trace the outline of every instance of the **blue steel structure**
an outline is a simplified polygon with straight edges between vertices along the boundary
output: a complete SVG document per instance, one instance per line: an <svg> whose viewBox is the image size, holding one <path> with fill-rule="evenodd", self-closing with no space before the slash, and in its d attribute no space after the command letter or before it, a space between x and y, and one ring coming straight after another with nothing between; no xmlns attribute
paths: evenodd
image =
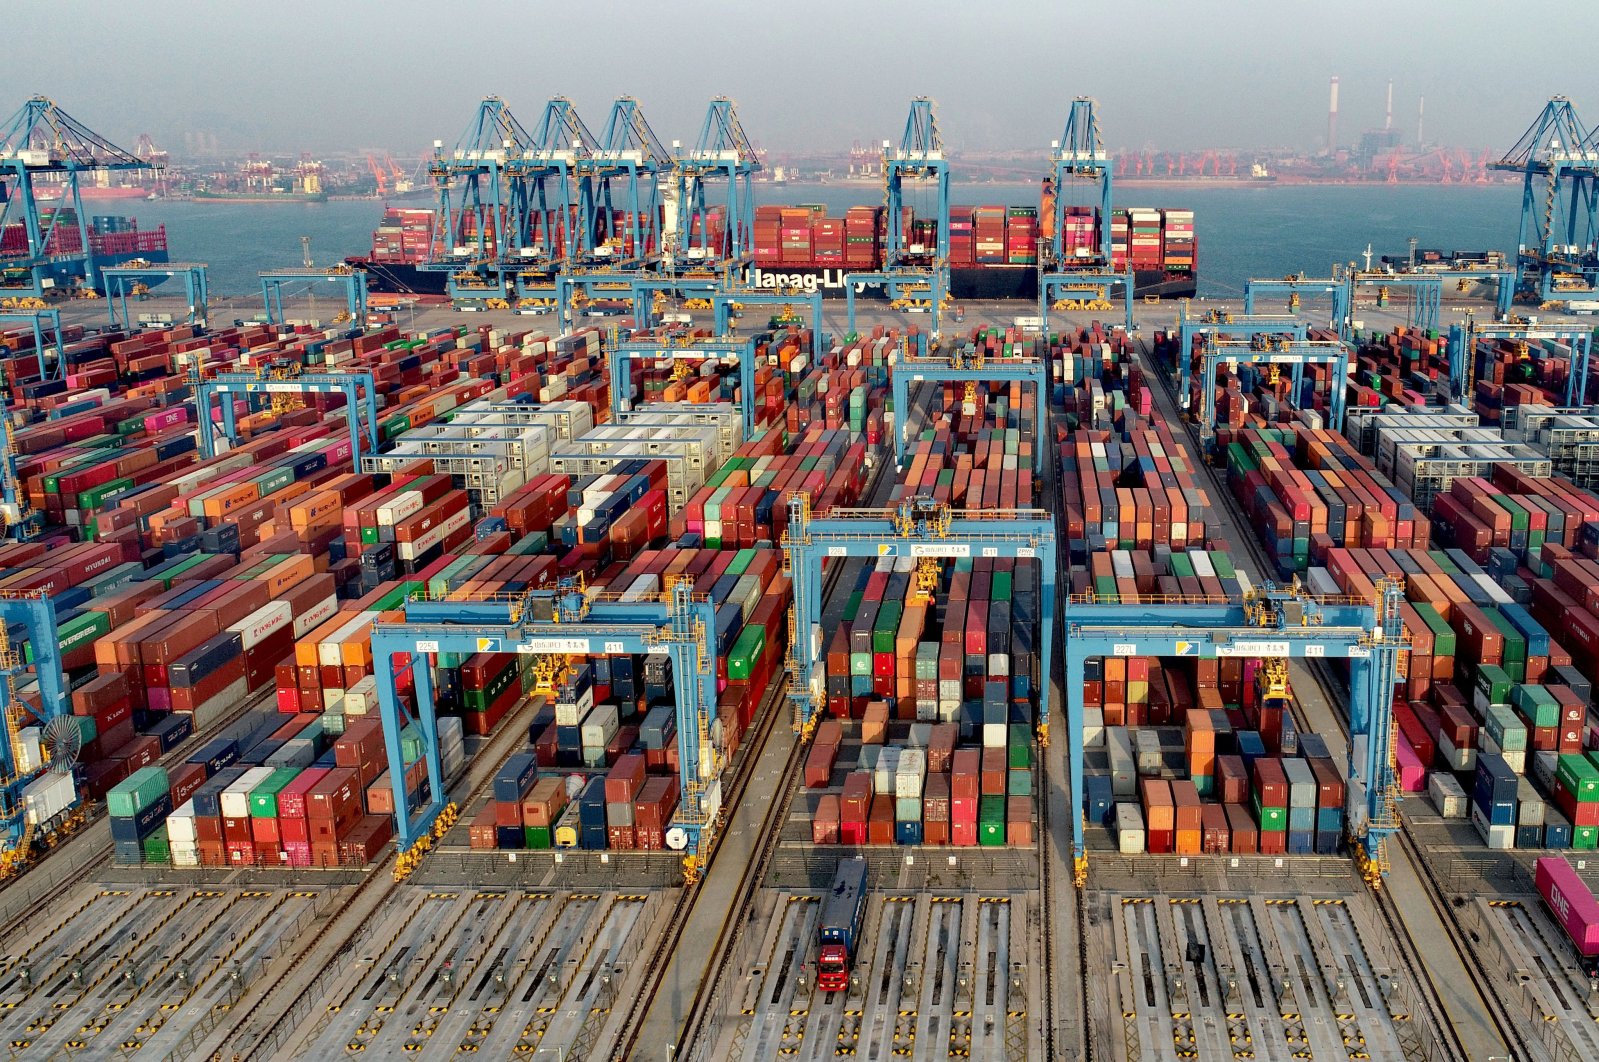
<svg viewBox="0 0 1599 1062"><path fill-rule="evenodd" d="M1345 276L1350 289L1347 305L1352 308L1362 289L1377 288L1377 307L1386 307L1390 296L1390 289L1400 288L1412 290L1411 316L1406 325L1432 332L1438 328L1441 315L1443 277L1437 274L1414 272L1382 272L1352 271Z"/></svg>
<svg viewBox="0 0 1599 1062"><path fill-rule="evenodd" d="M671 249L674 268L699 265L713 268L730 283L753 259L753 228L754 214L753 175L762 168L756 152L741 126L734 101L724 96L711 100L698 137L692 149L685 151L676 141L677 209L675 244ZM727 181L723 202L726 223L725 244L715 247L710 246L708 211L714 203L707 191L708 182Z"/></svg>
<svg viewBox="0 0 1599 1062"><path fill-rule="evenodd" d="M1195 336L1230 336L1251 338L1256 335L1286 335L1301 341L1307 339L1309 324L1290 315L1234 314L1219 310L1209 310L1198 317L1189 317L1189 300L1183 300L1178 319L1178 343L1175 369L1179 378L1179 401L1186 409L1191 379L1191 355Z"/></svg>
<svg viewBox="0 0 1599 1062"><path fill-rule="evenodd" d="M823 296L819 290L807 294L799 289L791 294L762 290L725 288L711 295L715 334L730 335L733 327L735 306L758 305L773 305L788 311L796 304L804 304L809 307L813 357L820 358L827 347L826 338L823 334Z"/></svg>
<svg viewBox="0 0 1599 1062"><path fill-rule="evenodd" d="M0 229L16 224L23 226L27 248L19 255L0 258L0 294L10 297L44 298L47 294L64 293L71 284L98 290L102 260L94 251L90 216L84 209L78 181L85 172L151 170L150 164L90 130L42 95L28 100L0 130ZM60 181L61 196L47 218L41 210L35 182L46 177ZM76 250L52 254L51 241L73 227L77 232ZM67 206L76 220L65 221Z"/></svg>
<svg viewBox="0 0 1599 1062"><path fill-rule="evenodd" d="M531 134L531 141L514 140L506 168L510 198L511 221L506 227L511 237L500 249L500 261L507 268L550 262L553 258L568 263L586 261L593 254L594 172L590 160L600 145L567 98L558 96L548 100ZM544 243L534 243L533 230L535 220L542 226Z"/></svg>
<svg viewBox="0 0 1599 1062"><path fill-rule="evenodd" d="M615 344L607 353L611 382L612 414L616 416L633 408L628 362L638 359L673 360L687 359L700 360L736 357L739 365L742 422L745 438L751 437L755 428L755 359L753 338L722 337L713 339L685 336L666 338L635 337Z"/></svg>
<svg viewBox="0 0 1599 1062"><path fill-rule="evenodd" d="M1034 358L984 358L974 351L956 348L947 359L902 354L890 372L896 424L893 432L896 464L903 467L909 424L909 391L911 383L920 381L965 383L970 393L978 383L1016 381L1032 384L1035 388L1037 411L1032 430L1035 476L1042 476L1044 469L1044 453L1049 447L1040 444L1045 434L1042 419L1049 402L1049 366L1046 361Z"/></svg>
<svg viewBox="0 0 1599 1062"><path fill-rule="evenodd" d="M69 713L70 706L65 684L54 603L44 591L0 591L0 637L5 641L0 653L0 710L5 721L5 736L0 741L0 851L17 852L32 830L25 820L22 792L28 783L48 769L44 764L32 764L24 771L17 745L19 730L31 725L46 726L53 720ZM38 684L39 708L35 708L29 699L17 696L17 682L29 671ZM20 626L32 651L32 664L25 664L22 652L12 644L9 629Z"/></svg>
<svg viewBox="0 0 1599 1062"><path fill-rule="evenodd" d="M882 270L845 274L847 332L855 333L855 292L858 284L883 286L894 308L914 306L926 299L934 339L939 338L942 305L949 291L950 171L938 127L934 102L925 96L913 99L898 149L885 140L881 157L885 184L886 227ZM935 238L932 246L912 243L904 229L903 210L907 178L913 182L931 181L935 188Z"/></svg>
<svg viewBox="0 0 1599 1062"><path fill-rule="evenodd" d="M331 284L341 289L345 300L344 319L350 321L353 327L364 328L367 322L368 308L368 293L365 274L341 266L330 269L306 268L290 268L265 271L259 273L268 320L277 326L286 322L283 301L283 288L287 285L305 285L309 290L322 283Z"/></svg>
<svg viewBox="0 0 1599 1062"><path fill-rule="evenodd" d="M1215 390L1217 363L1223 360L1247 364L1285 364L1292 367L1296 408L1302 394L1304 364L1328 364L1333 366L1333 378L1329 391L1329 429L1342 433L1347 399L1347 382L1349 371L1349 347L1341 341L1320 341L1293 339L1285 335L1257 334L1246 340L1215 339L1204 348L1201 408L1199 423L1201 440L1208 450L1216 434Z"/></svg>
<svg viewBox="0 0 1599 1062"><path fill-rule="evenodd" d="M203 263L184 263L171 262L160 264L107 266L101 269L111 328L133 328L135 323L128 309L128 296L141 294L134 289L149 280L159 282L176 277L182 277L188 309L186 322L203 327L207 323L209 294L207 265Z"/></svg>
<svg viewBox="0 0 1599 1062"><path fill-rule="evenodd" d="M660 324L654 303L657 297L664 298L676 296L712 299L722 288L721 280L714 277L664 276L660 274L637 275L632 282L635 321L639 329L648 330Z"/></svg>
<svg viewBox="0 0 1599 1062"><path fill-rule="evenodd" d="M1112 161L1104 149L1095 111L1096 101L1088 97L1078 97L1071 103L1062 137L1051 144L1054 188L1053 229L1050 260L1052 265L1064 266L1070 263L1085 267L1107 267L1112 259ZM1099 243L1095 257L1087 260L1066 254L1064 229L1067 204L1064 193L1068 183L1087 182L1098 187Z"/></svg>
<svg viewBox="0 0 1599 1062"><path fill-rule="evenodd" d="M1436 276L1445 282L1453 280L1457 285L1457 290L1463 291L1470 282L1492 281L1495 285L1495 295L1496 315L1501 319L1510 313L1515 293L1516 273L1514 269L1470 268L1446 268L1437 270L1426 269L1426 275Z"/></svg>
<svg viewBox="0 0 1599 1062"><path fill-rule="evenodd" d="M25 321L31 326L34 340L34 349L38 362L41 380L61 379L64 375L65 364L64 343L61 337L60 310L52 308L23 310L0 310L0 325L7 321ZM54 348L55 358L53 365L46 361L47 346ZM49 339L47 344L45 322L49 322Z"/></svg>
<svg viewBox="0 0 1599 1062"><path fill-rule="evenodd" d="M452 299L478 301L504 296L505 284L496 260L505 253L506 232L520 233L525 199L514 199L507 177L507 165L531 145L532 137L498 96L483 97L471 120L448 155L438 140L427 169L438 193L437 219L425 268L450 273L447 289ZM470 243L457 243L467 232L466 219L472 219Z"/></svg>
<svg viewBox="0 0 1599 1062"><path fill-rule="evenodd" d="M1281 278L1255 278L1246 280L1243 312L1247 315L1255 314L1255 300L1257 295L1279 293L1289 296L1290 313L1298 311L1301 298L1305 296L1326 296L1330 303L1330 315L1328 327L1336 330L1341 339L1350 338L1351 289L1343 277L1321 278L1308 278L1303 274Z"/></svg>
<svg viewBox="0 0 1599 1062"><path fill-rule="evenodd" d="M802 493L790 499L787 526L781 543L785 552L785 571L793 581L793 627L788 661L789 693L796 728L808 733L815 725L818 708L826 701L823 677L817 666L824 642L821 625L823 561L828 559L901 557L928 560L975 558L1036 559L1040 566L1039 671L1037 686L1039 698L1038 732L1041 743L1048 743L1058 557L1054 521L1048 512L1036 509L966 511L952 509L925 495L908 499L891 509L836 509L813 517L808 495Z"/></svg>
<svg viewBox="0 0 1599 1062"><path fill-rule="evenodd" d="M200 381L196 387L196 405L199 424L198 439L201 455L207 458L215 456L217 424L212 416L213 402L220 398L221 432L232 445L238 440L236 414L230 396L236 394L298 394L337 393L345 396L345 409L352 452L352 467L359 467L363 455L375 455L378 451L376 394L374 377L370 371L320 374L276 371L270 374L238 373L220 373L213 378Z"/></svg>
<svg viewBox="0 0 1599 1062"><path fill-rule="evenodd" d="M1114 310L1114 304L1110 298L1113 291L1119 289L1122 303L1123 327L1129 334L1133 329L1133 294L1135 290L1135 279L1130 267L1124 273L1116 273L1108 268L1085 267L1081 268L1052 268L1039 274L1039 316L1043 333L1049 335L1049 314L1059 302L1063 309Z"/></svg>
<svg viewBox="0 0 1599 1062"><path fill-rule="evenodd" d="M1568 98L1553 95L1515 145L1489 169L1523 174L1516 268L1518 297L1535 304L1593 299L1599 289L1599 256L1594 245L1599 238L1599 131L1589 131L1581 122Z"/></svg>
<svg viewBox="0 0 1599 1062"><path fill-rule="evenodd" d="M588 258L604 261L617 268L638 268L660 258L659 223L662 182L674 168L671 155L650 126L635 98L626 96L616 99L594 152L579 161L579 172L590 179L588 217ZM627 212L623 231L613 231L614 209ZM635 252L630 256L625 253L626 240L631 236Z"/></svg>
<svg viewBox="0 0 1599 1062"><path fill-rule="evenodd" d="M6 417L0 427L0 527L7 538L20 541L28 541L38 536L44 528L44 512L31 506L20 475L10 419Z"/></svg>
<svg viewBox="0 0 1599 1062"><path fill-rule="evenodd" d="M1569 344L1572 355L1564 403L1565 407L1577 407L1586 403L1584 382L1588 377L1593 331L1585 326L1552 326L1517 324L1479 324L1471 317L1465 324L1452 326L1449 331L1447 347L1449 363L1451 395L1455 400L1466 401L1474 388L1474 350L1477 339L1507 339L1523 342L1546 339Z"/></svg>
<svg viewBox="0 0 1599 1062"><path fill-rule="evenodd" d="M1070 598L1064 608L1064 687L1067 696L1068 768L1073 806L1073 851L1079 887L1085 883L1083 709L1084 665L1089 659L1111 657L1214 657L1347 659L1350 664L1348 795L1346 826L1367 879L1375 885L1384 866L1384 843L1398 827L1395 799L1393 692L1398 679L1398 654L1408 646L1400 609L1404 597L1402 583L1383 581L1376 602L1344 598L1315 598L1297 587L1263 587L1242 601L1181 599L1126 604L1089 595Z"/></svg>
<svg viewBox="0 0 1599 1062"><path fill-rule="evenodd" d="M642 275L634 272L597 269L585 272L563 271L555 275L555 298L562 324L572 327L576 310L589 301L599 298L631 301L636 314L638 307L636 285Z"/></svg>
<svg viewBox="0 0 1599 1062"><path fill-rule="evenodd" d="M1054 230L1049 243L1040 246L1039 317L1043 334L1049 335L1049 316L1052 308L1112 311L1111 293L1120 289L1124 330L1133 331L1134 277L1130 265L1118 273L1113 268L1112 237L1113 161L1104 148L1096 114L1096 100L1078 96L1071 104L1061 138L1051 144L1052 175L1054 198L1051 221ZM1097 190L1099 244L1092 255L1067 254L1064 227L1068 184L1088 183Z"/></svg>
<svg viewBox="0 0 1599 1062"><path fill-rule="evenodd" d="M408 792L403 784L396 787L396 844L402 851L429 831L445 804L445 786L440 757L430 655L440 653L511 652L521 654L594 655L669 653L673 666L681 797L672 825L684 831L689 854L703 853L717 809L714 788L717 764L709 732L716 702L715 617L711 601L682 582L658 601L626 601L569 587L500 596L487 600L408 601L403 623L375 623L371 635L379 704L391 778L404 779L408 768L400 732L410 726L420 739L427 772L426 792ZM396 678L409 671L416 693L414 710L401 701Z"/></svg>

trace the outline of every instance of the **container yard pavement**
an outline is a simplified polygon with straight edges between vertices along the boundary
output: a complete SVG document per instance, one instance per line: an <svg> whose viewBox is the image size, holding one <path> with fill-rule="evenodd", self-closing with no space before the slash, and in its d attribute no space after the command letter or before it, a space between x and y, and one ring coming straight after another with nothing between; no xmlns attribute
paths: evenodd
<svg viewBox="0 0 1599 1062"><path fill-rule="evenodd" d="M693 1009L700 986L706 982L711 961L719 950L719 943L751 862L756 858L761 840L779 827L775 817L784 795L783 777L798 735L780 719L775 722L743 795L719 839L714 859L695 892L678 947L674 948L639 1031L636 1059L666 1061L675 1057L679 1037ZM780 701L774 710L786 710L786 703Z"/></svg>

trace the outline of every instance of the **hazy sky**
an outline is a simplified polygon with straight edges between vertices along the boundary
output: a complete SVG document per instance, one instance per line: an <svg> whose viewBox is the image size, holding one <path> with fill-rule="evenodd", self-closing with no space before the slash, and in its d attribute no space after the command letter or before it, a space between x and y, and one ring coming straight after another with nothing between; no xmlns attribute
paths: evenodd
<svg viewBox="0 0 1599 1062"><path fill-rule="evenodd" d="M1599 22L1595 0L1346 0L1336 5L1279 0L1066 2L1062 0L749 0L498 2L466 0L115 0L6 0L6 57L0 64L0 112L9 113L30 94L49 94L70 113L129 149L142 131L181 152L185 131L213 132L224 149L282 152L378 147L413 156L438 138L453 144L483 94L500 94L527 126L552 94L570 96L597 135L616 95L634 94L662 139L694 140L710 96L732 95L750 137L774 155L898 139L911 96L935 97L946 142L955 149L1049 148L1073 95L1097 97L1108 147L1319 147L1325 140L1329 76L1341 77L1340 143L1382 123L1385 84L1394 80L1396 126L1415 137L1417 95L1426 95L1426 138L1464 147L1507 149L1550 94L1568 94L1590 125L1599 124L1599 66L1590 57Z"/></svg>

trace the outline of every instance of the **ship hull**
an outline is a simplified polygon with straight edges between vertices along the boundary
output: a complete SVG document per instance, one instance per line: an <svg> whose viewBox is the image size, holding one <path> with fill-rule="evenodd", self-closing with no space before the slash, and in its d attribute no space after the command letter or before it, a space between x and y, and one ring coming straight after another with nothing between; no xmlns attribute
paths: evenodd
<svg viewBox="0 0 1599 1062"><path fill-rule="evenodd" d="M994 266L981 268L958 268L951 271L951 295L958 300L1038 300L1038 270L1029 266ZM743 275L746 286L779 290L795 287L808 293L818 291L826 298L845 298L845 268L813 266L751 266ZM446 294L447 273L403 263L378 262L362 258L350 258L348 263L367 270L371 293L440 296ZM1197 282L1191 274L1172 274L1161 271L1144 270L1135 272L1135 298L1193 298ZM877 284L857 288L857 297L887 299L885 291Z"/></svg>

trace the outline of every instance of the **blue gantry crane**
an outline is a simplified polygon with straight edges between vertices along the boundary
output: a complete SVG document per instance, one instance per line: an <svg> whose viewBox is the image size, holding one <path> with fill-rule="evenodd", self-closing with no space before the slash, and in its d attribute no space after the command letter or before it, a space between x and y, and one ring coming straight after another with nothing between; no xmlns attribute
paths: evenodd
<svg viewBox="0 0 1599 1062"><path fill-rule="evenodd" d="M328 285L343 295L344 308L335 315L334 323L350 323L352 327L365 328L368 315L368 292L365 274L342 265L330 268L294 267L259 272L266 312L269 322L275 325L284 324L287 320L284 308L284 288L288 287L314 295L319 286Z"/></svg>
<svg viewBox="0 0 1599 1062"><path fill-rule="evenodd" d="M405 779L409 762L401 732L414 726L426 765L425 792L410 792L402 785L396 787L396 842L402 851L428 832L445 805L445 785L439 751L431 657L439 653L497 652L559 656L669 653L673 667L681 795L667 838L669 846L694 859L703 854L720 804L717 755L710 737L716 702L715 613L710 599L693 593L686 580L658 600L628 601L573 585L472 600L412 600L406 604L404 623L375 623L371 637L379 704L391 778ZM409 672L415 692L414 708L401 699L397 679Z"/></svg>
<svg viewBox="0 0 1599 1062"><path fill-rule="evenodd" d="M524 149L507 164L514 225L506 225L511 237L500 253L505 266L537 266L555 261L569 264L589 259L593 250L593 172L590 161L599 144L568 98L557 96L547 101Z"/></svg>
<svg viewBox="0 0 1599 1062"><path fill-rule="evenodd" d="M1284 294L1288 296L1288 313L1297 314L1305 297L1319 298L1325 296L1329 303L1329 321L1327 327L1334 329L1341 338L1348 339L1350 335L1351 289L1345 277L1338 275L1326 278L1311 278L1302 273L1281 278L1253 278L1246 280L1243 310L1245 315L1255 314L1257 295Z"/></svg>
<svg viewBox="0 0 1599 1062"><path fill-rule="evenodd" d="M41 379L46 380L60 379L64 376L65 368L64 342L61 335L60 310L53 308L19 310L0 310L0 326L9 321L26 322L31 328L34 342L33 351L37 358ZM48 356L53 349L54 355L53 361Z"/></svg>
<svg viewBox="0 0 1599 1062"><path fill-rule="evenodd" d="M352 467L359 467L362 455L371 456L378 452L376 388L372 372L303 373L295 366L271 368L264 366L256 373L220 373L209 379L203 379L195 387L199 447L203 458L215 457L218 430L231 446L238 443L237 418L232 396L333 393L343 395L350 442ZM212 414L220 398L220 425Z"/></svg>
<svg viewBox="0 0 1599 1062"><path fill-rule="evenodd" d="M1349 369L1349 348L1343 341L1296 339L1289 335L1256 333L1244 339L1217 338L1206 344L1202 354L1203 374L1199 423L1201 440L1207 450L1214 441L1216 430L1215 388L1217 363L1289 365L1293 374L1296 409L1302 397L1303 367L1307 364L1327 364L1332 366L1333 377L1329 389L1329 429L1342 432L1346 404Z"/></svg>
<svg viewBox="0 0 1599 1062"><path fill-rule="evenodd" d="M1480 324L1471 316L1464 324L1451 326L1448 335L1447 347L1450 375L1450 394L1456 401L1469 402L1475 383L1475 348L1477 339L1510 339L1525 348L1540 339L1564 344L1570 349L1571 361L1564 402L1568 408L1586 404L1586 388L1593 335L1589 327L1573 325L1533 325L1515 322Z"/></svg>
<svg viewBox="0 0 1599 1062"><path fill-rule="evenodd" d="M744 439L754 434L756 409L754 341L752 337L733 337L705 338L683 335L672 337L635 336L612 345L607 355L611 383L612 413L618 415L633 408L633 398L628 365L631 360L719 360L729 357L737 358L740 381L740 403Z"/></svg>
<svg viewBox="0 0 1599 1062"><path fill-rule="evenodd" d="M133 328L136 324L128 307L129 295L137 298L147 294L151 282L159 283L172 278L182 278L187 305L186 322L205 327L208 315L208 266L203 263L169 262L160 264L129 262L122 265L104 267L101 271L111 328ZM364 289L364 279L358 283Z"/></svg>
<svg viewBox="0 0 1599 1062"><path fill-rule="evenodd" d="M694 147L686 151L675 141L677 185L676 192L677 217L668 226L667 268L694 272L713 271L730 283L736 281L753 258L753 175L762 168L758 157L740 122L733 99L719 96L711 101ZM716 245L709 221L709 210L717 202L711 185L726 180L725 196L720 203L725 213L725 232L721 243Z"/></svg>
<svg viewBox="0 0 1599 1062"><path fill-rule="evenodd" d="M1287 335L1297 340L1305 340L1308 334L1309 324L1291 315L1236 314L1223 310L1211 309L1196 317L1189 316L1189 301L1185 299L1180 306L1175 370L1179 378L1179 402L1187 409L1191 369L1191 358L1194 337L1229 336L1248 338L1258 334L1273 335Z"/></svg>
<svg viewBox="0 0 1599 1062"><path fill-rule="evenodd" d="M1061 138L1051 143L1052 177L1051 238L1040 245L1039 318L1041 331L1048 336L1050 310L1084 310L1100 312L1114 310L1112 295L1119 291L1123 310L1123 328L1132 331L1132 305L1135 287L1130 261L1120 273L1114 269L1112 245L1112 161L1103 146L1093 98L1077 97L1071 104ZM1065 229L1068 189L1087 183L1095 192L1097 244L1087 253L1068 244Z"/></svg>
<svg viewBox="0 0 1599 1062"><path fill-rule="evenodd" d="M1053 233L1051 241L1051 262L1059 264L1086 258L1081 264L1105 267L1112 262L1112 195L1113 171L1111 158L1104 149L1095 111L1096 101L1088 97L1077 97L1071 104L1062 136L1051 144L1053 168ZM1099 237L1093 254L1088 256L1067 253L1065 224L1069 186L1087 183L1097 192L1096 229Z"/></svg>
<svg viewBox="0 0 1599 1062"><path fill-rule="evenodd" d="M650 276L640 271L616 270L605 268L584 269L569 266L554 276L554 298L563 325L569 328L573 326L574 320L590 303L600 299L631 301L633 310L637 311L637 284Z"/></svg>
<svg viewBox="0 0 1599 1062"><path fill-rule="evenodd" d="M38 831L51 828L78 806L76 791L66 805L42 818L38 806L32 806L36 783L48 772L70 774L81 746L81 731L68 719L69 703L64 678L54 602L43 590L0 592L0 712L4 716L5 738L0 743L0 877L4 877L25 863ZM38 707L18 693L19 682L30 678L38 683ZM22 631L31 650L31 664L12 640L13 629Z"/></svg>
<svg viewBox="0 0 1599 1062"><path fill-rule="evenodd" d="M631 284L636 328L647 331L659 326L668 300L674 297L712 299L722 288L721 280L716 277L671 276L659 274L635 274Z"/></svg>
<svg viewBox="0 0 1599 1062"><path fill-rule="evenodd" d="M813 516L807 493L790 498L787 525L782 541L785 557L784 572L792 577L793 593L788 670L788 692L796 728L809 733L825 700L824 676L817 665L823 651L822 598L823 560L851 558L915 558L924 565L969 558L1029 559L1038 561L1041 575L1038 624L1039 675L1034 685L1039 697L1038 732L1041 743L1048 743L1050 715L1049 689L1052 661L1058 559L1054 521L1048 512L1036 509L956 510L925 495L909 498L888 509L835 509Z"/></svg>
<svg viewBox="0 0 1599 1062"><path fill-rule="evenodd" d="M43 530L45 513L32 507L18 469L18 456L15 448L11 418L4 414L0 419L0 447L4 448L0 456L0 528L7 539L27 541L37 537Z"/></svg>
<svg viewBox="0 0 1599 1062"><path fill-rule="evenodd" d="M1042 476L1044 469L1044 413L1049 403L1049 364L1038 358L985 358L980 351L967 344L957 344L947 357L928 357L924 349L920 354L902 352L890 372L896 422L893 432L896 465L904 465L906 440L910 429L910 383L923 381L964 383L966 402L975 402L976 385L987 382L998 383L1015 381L1033 384L1037 403L1030 436L1034 441L1034 476ZM1035 486L1042 482L1035 478Z"/></svg>
<svg viewBox="0 0 1599 1062"><path fill-rule="evenodd" d="M84 207L79 182L84 174L152 169L148 163L87 128L45 96L36 96L27 101L0 130L0 230L20 223L27 241L20 253L0 255L0 296L30 300L70 293L77 288L100 289L100 268L135 255L102 253ZM39 193L45 183L54 183L61 192L54 209L41 208Z"/></svg>
<svg viewBox="0 0 1599 1062"><path fill-rule="evenodd" d="M1408 290L1411 294L1407 326L1433 332L1439 327L1444 281L1442 276L1432 273L1351 270L1344 276L1350 291L1346 303L1352 310L1357 297L1365 290L1376 289L1376 305L1380 308L1387 307L1395 289Z"/></svg>
<svg viewBox="0 0 1599 1062"><path fill-rule="evenodd" d="M924 309L931 314L930 329L935 340L939 337L942 310L949 293L950 170L939 130L934 102L925 96L913 99L898 148L889 141L883 141L882 164L885 187L886 224L882 268L876 271L848 272L845 276L847 331L856 332L855 296L858 286L882 287L895 309ZM931 184L934 190L934 239L930 245L915 239L904 227L906 182Z"/></svg>
<svg viewBox="0 0 1599 1062"><path fill-rule="evenodd" d="M807 293L800 289L784 292L761 289L725 288L712 293L711 297L715 334L728 336L734 329L738 314L745 306L764 305L779 307L779 318L786 318L797 324L803 323L793 308L801 303L808 308L812 338L811 351L813 357L820 358L828 345L827 337L823 333L823 296L819 290Z"/></svg>
<svg viewBox="0 0 1599 1062"><path fill-rule="evenodd" d="M1540 305L1594 299L1599 293L1599 256L1595 246L1599 233L1599 131L1590 131L1581 123L1568 97L1552 96L1515 145L1488 168L1499 171L1521 173L1523 186L1516 258L1517 294L1525 301Z"/></svg>
<svg viewBox="0 0 1599 1062"><path fill-rule="evenodd" d="M520 232L526 207L525 188L514 189L507 178L508 168L532 143L532 135L523 127L500 97L483 97L472 118L450 152L437 140L427 169L438 193L438 209L426 269L449 273L447 288L453 301L480 302L506 298L506 285L500 263L514 234Z"/></svg>
<svg viewBox="0 0 1599 1062"><path fill-rule="evenodd" d="M1377 601L1310 596L1296 584L1285 587L1263 586L1238 601L1151 600L1129 603L1087 595L1069 597L1064 609L1064 683L1068 704L1068 775L1073 805L1073 853L1079 887L1086 882L1087 863L1084 833L1083 684L1087 660L1108 657L1348 659L1350 667L1348 719L1350 733L1346 827L1364 876L1375 886L1386 866L1384 843L1398 827L1392 705L1400 652L1409 646L1400 611L1404 596L1402 583L1386 579L1379 585Z"/></svg>
<svg viewBox="0 0 1599 1062"><path fill-rule="evenodd" d="M595 151L579 161L579 172L590 179L585 252L589 260L599 260L615 268L642 268L660 259L660 212L662 204L662 182L670 179L673 163L671 155L650 126L637 100L628 95L615 100ZM614 226L615 211L625 211L625 221L620 230ZM626 252L630 241L634 251Z"/></svg>

